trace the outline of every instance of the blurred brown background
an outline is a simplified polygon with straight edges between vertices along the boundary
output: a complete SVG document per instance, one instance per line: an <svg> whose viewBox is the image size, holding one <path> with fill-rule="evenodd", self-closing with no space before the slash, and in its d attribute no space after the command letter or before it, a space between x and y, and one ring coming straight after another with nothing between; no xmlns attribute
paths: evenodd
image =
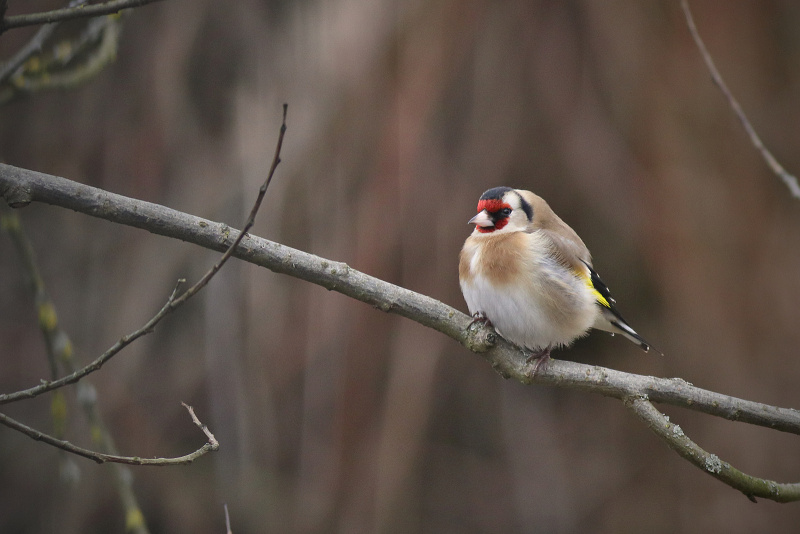
<svg viewBox="0 0 800 534"><path fill-rule="evenodd" d="M702 63L677 2L385 1L169 0L139 9L127 19L116 63L83 88L32 95L0 109L0 158L3 162L57 175L240 226L272 159L283 101L290 107L282 162L253 233L335 260L466 310L457 282L457 257L480 193L497 184L530 189L542 195L585 240L628 321L667 356L644 355L628 341L596 333L554 356L644 374L679 376L701 387L780 406L800 407L797 306L800 289L800 205L758 157ZM195 300L90 378L122 454L177 457L204 443L179 402L192 403L223 446L189 467L134 468L134 487L152 532L224 532L223 502L229 505L234 532L787 532L800 523L800 504L754 503L681 460L613 399L504 381L481 359L442 335L321 288L234 261ZM195 280L218 255L182 243L42 204L19 211L35 245L46 283L81 361L87 362L156 313L180 276ZM716 63L766 143L790 172L800 172L800 5L793 2L692 2L695 18ZM59 453L7 429L0 429L0 532L121 532L125 521L108 467L77 458L82 477L74 486L59 481ZM0 388L8 393L49 377L36 315L8 236L0 235ZM787 483L800 480L798 437L672 409L665 410L702 446L749 473ZM6 406L7 414L46 431L51 429L48 398ZM74 395L70 395L70 441L91 446ZM0 37L1 57L7 57L32 34L16 29ZM59 6L57 1L12 2L9 14Z"/></svg>

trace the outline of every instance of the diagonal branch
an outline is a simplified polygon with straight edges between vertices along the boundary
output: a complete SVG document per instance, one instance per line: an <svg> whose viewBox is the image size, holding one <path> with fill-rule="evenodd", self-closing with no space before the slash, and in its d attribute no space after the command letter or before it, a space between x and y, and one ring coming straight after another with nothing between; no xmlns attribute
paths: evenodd
<svg viewBox="0 0 800 534"><path fill-rule="evenodd" d="M800 199L800 184L795 176L787 172L784 168L764 145L761 139L748 119L737 100L733 95L716 67L711 56L699 34L688 4L688 0L682 0L681 4L689 30L713 80L725 97L729 105L741 123L752 144L761 155L773 173L785 183L793 197Z"/></svg>
<svg viewBox="0 0 800 534"><path fill-rule="evenodd" d="M800 483L788 484L757 478L743 473L715 455L704 450L686 436L681 427L669 421L669 418L656 409L650 401L643 397L630 397L623 402L659 437L666 442L668 446L697 467L730 486L744 493L751 501L756 502L755 497L761 497L784 503L800 500Z"/></svg>
<svg viewBox="0 0 800 534"><path fill-rule="evenodd" d="M369 304L383 311L401 315L447 335L474 352L480 352L498 373L507 378L514 378L526 384L536 383L586 391L625 401L634 398L678 406L735 421L745 422L800 435L800 412L736 398L695 387L684 380L644 376L568 361L552 360L532 377L532 366L518 349L495 334L492 329L471 322L470 317L439 301L357 271L342 263L329 260L248 234L232 253L236 257L272 270L314 283ZM12 207L21 207L35 201L67 208L116 223L135 227L218 251L226 250L238 235L230 227L162 206L114 194L62 178L0 164L0 194ZM776 499L800 498L800 493L785 492L778 497L747 489L746 494ZM5 402L10 395L0 396L0 403ZM753 478L761 484L775 484Z"/></svg>
<svg viewBox="0 0 800 534"><path fill-rule="evenodd" d="M105 352L92 362L84 367L57 380L47 381L43 380L39 385L9 394L0 395L0 404L5 404L35 397L45 393L79 381L86 376L98 370L109 360L123 349L139 338L151 332L160 321L174 309L173 304L176 300L178 289L185 280L180 280L167 300L166 304L144 326L129 334L124 336Z"/></svg>

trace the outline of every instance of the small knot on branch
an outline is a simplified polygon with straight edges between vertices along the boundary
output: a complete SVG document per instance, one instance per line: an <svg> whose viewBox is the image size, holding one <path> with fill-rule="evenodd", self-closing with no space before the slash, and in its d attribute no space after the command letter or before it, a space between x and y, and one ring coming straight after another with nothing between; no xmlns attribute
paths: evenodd
<svg viewBox="0 0 800 534"><path fill-rule="evenodd" d="M491 349L496 345L498 335L493 328L477 323L472 323L465 331L463 345L473 352L480 353L484 353Z"/></svg>

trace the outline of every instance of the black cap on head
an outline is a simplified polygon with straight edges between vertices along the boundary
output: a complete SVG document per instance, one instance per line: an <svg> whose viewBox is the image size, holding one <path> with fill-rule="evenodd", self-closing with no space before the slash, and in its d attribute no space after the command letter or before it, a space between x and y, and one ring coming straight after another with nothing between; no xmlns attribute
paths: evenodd
<svg viewBox="0 0 800 534"><path fill-rule="evenodd" d="M488 190L482 194L479 200L496 199L501 199L507 192L512 190L512 188L504 186L500 186Z"/></svg>

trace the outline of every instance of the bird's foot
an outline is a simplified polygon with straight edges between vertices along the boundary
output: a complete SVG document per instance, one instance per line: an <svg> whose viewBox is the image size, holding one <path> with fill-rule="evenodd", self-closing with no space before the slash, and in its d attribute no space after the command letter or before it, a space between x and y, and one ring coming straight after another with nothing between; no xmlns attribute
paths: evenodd
<svg viewBox="0 0 800 534"><path fill-rule="evenodd" d="M477 311L472 315L473 319L468 326L469 329L473 324L477 323L481 323L489 327L493 327L492 323L485 314L485 313L481 311Z"/></svg>
<svg viewBox="0 0 800 534"><path fill-rule="evenodd" d="M526 359L526 362L530 364L535 361L532 372L531 373L531 377L535 377L539 369L542 365L546 365L550 358L551 347L549 346L544 349L534 352L530 353Z"/></svg>

